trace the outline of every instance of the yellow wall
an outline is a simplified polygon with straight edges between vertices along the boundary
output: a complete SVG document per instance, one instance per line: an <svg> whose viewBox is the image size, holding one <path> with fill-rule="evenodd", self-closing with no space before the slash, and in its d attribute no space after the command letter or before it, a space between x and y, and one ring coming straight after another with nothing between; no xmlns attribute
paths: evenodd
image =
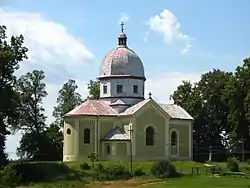
<svg viewBox="0 0 250 188"><path fill-rule="evenodd" d="M190 138L189 139L190 130L189 128L191 121L169 120L163 113L159 113L155 108L143 111L134 117L119 118L113 117L91 117L87 116L83 117L73 117L65 119L64 136L64 160L79 160L83 161L88 160L88 155L93 152L98 153L98 160L111 160L116 161L129 160L130 156L130 145L125 142L113 141L109 141L111 149L115 147L115 154L110 153L110 154L105 153L105 148L103 148L103 144L109 144L99 140L102 138L112 129L116 126L123 127L127 135L129 136L129 126L132 122L133 136L132 140L133 148L133 160L142 161L156 160L164 158L165 160L171 154L179 154L171 158L174 160L183 159L190 160L189 146ZM145 133L147 126L153 126L155 133L154 142L154 146L146 146L146 137ZM170 131L173 129L178 130L179 136L179 148L171 148ZM90 128L90 144L84 144L84 128ZM71 131L71 135L66 134L68 127ZM78 135L75 132L79 125ZM75 143L78 136L79 142ZM166 149L168 149L169 153L166 153ZM166 141L166 136L169 139ZM169 135L165 134L169 133Z"/></svg>
<svg viewBox="0 0 250 188"><path fill-rule="evenodd" d="M162 158L165 156L166 140L165 142L166 128L167 130L165 117L160 115L160 114L155 111L151 110L148 110L135 119L135 124L136 128L135 133L136 138L135 145L136 145L135 158L137 158L137 160L153 160ZM154 145L152 146L146 146L146 136L145 134L146 128L151 125L154 129L155 133L154 141Z"/></svg>
<svg viewBox="0 0 250 188"><path fill-rule="evenodd" d="M192 122L185 120L172 120L172 123L170 120L170 134L172 129L173 130L174 129L178 131L178 142L177 147L178 145L179 156L175 157L171 157L174 159L190 159L190 152L189 154L190 146L190 127L190 123ZM176 148L172 147L171 150L175 152L177 152ZM171 154L176 154L174 153L173 153ZM171 137L170 138L171 140Z"/></svg>
<svg viewBox="0 0 250 188"><path fill-rule="evenodd" d="M66 120L64 126L64 138L63 151L64 159L67 160L74 160L76 159L75 152L75 120L73 119L69 119L71 120ZM70 135L66 134L68 128L71 132Z"/></svg>
<svg viewBox="0 0 250 188"><path fill-rule="evenodd" d="M84 160L88 159L88 155L93 152L95 152L96 136L95 138L96 128L95 124L96 120L94 119L82 118L80 119L79 120L79 156L80 160ZM86 128L90 129L90 143L88 144L84 143L84 131Z"/></svg>

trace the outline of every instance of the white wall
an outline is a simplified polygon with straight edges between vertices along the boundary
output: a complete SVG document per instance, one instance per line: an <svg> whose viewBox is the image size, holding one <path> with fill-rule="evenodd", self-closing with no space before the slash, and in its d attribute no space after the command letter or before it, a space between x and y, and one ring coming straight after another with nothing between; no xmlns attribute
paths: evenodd
<svg viewBox="0 0 250 188"><path fill-rule="evenodd" d="M114 79L105 80L101 80L100 83L100 97L114 97L118 99L120 98L118 97L144 97L145 81L136 79L130 79L132 78L126 79L116 79L112 78ZM140 101L140 99L133 99L127 98L127 99L122 98L122 99L125 103L127 100L128 104L135 103L138 101ZM117 93L116 90L116 86L120 84L123 85L123 93ZM138 85L138 93L133 93L133 85ZM107 84L107 92L105 95L103 92L103 85ZM112 98L112 102L114 101Z"/></svg>

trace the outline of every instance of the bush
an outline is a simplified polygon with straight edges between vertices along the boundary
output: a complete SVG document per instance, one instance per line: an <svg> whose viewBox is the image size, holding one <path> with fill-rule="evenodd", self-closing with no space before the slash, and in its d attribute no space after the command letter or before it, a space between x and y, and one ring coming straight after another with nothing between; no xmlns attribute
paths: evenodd
<svg viewBox="0 0 250 188"><path fill-rule="evenodd" d="M95 170L94 174L94 178L98 180L111 180L128 179L130 177L130 173L124 166L120 165L114 165L106 167L104 167L100 164L99 164L93 169Z"/></svg>
<svg viewBox="0 0 250 188"><path fill-rule="evenodd" d="M91 166L87 163L86 162L82 164L81 163L80 168L82 170L87 170L91 169Z"/></svg>
<svg viewBox="0 0 250 188"><path fill-rule="evenodd" d="M32 182L39 182L48 180L52 180L62 175L68 174L70 171L69 167L62 163L29 163L20 161L16 161L11 163L7 165L3 171L4 174L1 177L1 182L5 182L5 184L9 184L11 183L16 184Z"/></svg>
<svg viewBox="0 0 250 188"><path fill-rule="evenodd" d="M8 165L3 169L1 170L0 175L0 187L5 187L12 188L16 187L19 183L21 178L20 175L19 176L14 168L13 164L9 165Z"/></svg>
<svg viewBox="0 0 250 188"><path fill-rule="evenodd" d="M162 161L155 162L152 167L151 170L152 174L157 177L161 178L165 178L178 177L179 175L179 173L177 173L175 168L170 162L166 160L162 160Z"/></svg>
<svg viewBox="0 0 250 188"><path fill-rule="evenodd" d="M133 176L137 177L142 176L146 174L141 167L139 167L135 169L133 173Z"/></svg>
<svg viewBox="0 0 250 188"><path fill-rule="evenodd" d="M237 159L238 158L233 157L229 157L228 159L227 157L227 165L228 169L232 172L239 172L239 167L238 163L239 163Z"/></svg>

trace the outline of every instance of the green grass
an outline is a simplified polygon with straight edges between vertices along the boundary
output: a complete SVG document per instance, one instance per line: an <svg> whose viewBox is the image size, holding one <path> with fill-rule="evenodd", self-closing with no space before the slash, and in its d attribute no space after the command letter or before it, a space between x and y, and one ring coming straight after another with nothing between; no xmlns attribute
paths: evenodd
<svg viewBox="0 0 250 188"><path fill-rule="evenodd" d="M32 184L28 187L41 188L60 188L69 188L67 187L81 188L85 187L90 188L117 188L115 187L124 188L134 187L143 188L161 188L165 187L170 188L179 188L183 187L188 188L190 187L195 188L197 187L208 188L214 187L219 188L225 188L223 187L232 188L241 187L245 188L250 187L250 179L243 178L237 177L212 177L206 175L206 169L203 164L194 162L177 162L173 162L173 164L176 168L177 171L186 174L191 174L192 170L192 167L200 167L200 175L195 175L191 177L184 177L172 179L165 180L161 180L148 176L141 178L132 179L128 180L110 181L100 182L90 182L86 185L86 180L58 180L54 182L48 183L42 183ZM153 163L154 162L133 162L133 170L140 166L148 175ZM117 164L123 164L126 168L130 168L130 162L100 162L105 166ZM250 166L244 163L240 163L240 167L241 171L245 172L250 173ZM66 163L69 167L75 170L80 170L80 163ZM226 163L215 163L221 167L223 172L228 171L226 167ZM91 170L87 171L84 173L91 173Z"/></svg>
<svg viewBox="0 0 250 188"><path fill-rule="evenodd" d="M60 182L36 184L33 188L66 188L70 187L81 188L87 187L88 188L128 188L132 187L143 188L184 188L182 187L189 188L215 188L213 187L220 188L246 188L250 187L250 180L242 178L220 177L215 178L213 177L205 176L201 175L201 176L190 177L186 177L166 180L148 179L139 178L132 180L111 181L107 182L99 182L91 183L86 185L80 181L71 182L67 181L60 181Z"/></svg>
<svg viewBox="0 0 250 188"><path fill-rule="evenodd" d="M238 188L240 187L245 188L250 187L250 181L247 179L236 178L224 177L220 177L214 178L210 177L199 176L192 178L187 178L189 177L183 178L166 180L165 182L152 184L148 184L140 186L137 187L139 188L143 188L141 187L148 188L184 188L182 187L189 188L201 188L199 187L206 188L214 188L212 187L221 188L227 188L225 187L232 188Z"/></svg>

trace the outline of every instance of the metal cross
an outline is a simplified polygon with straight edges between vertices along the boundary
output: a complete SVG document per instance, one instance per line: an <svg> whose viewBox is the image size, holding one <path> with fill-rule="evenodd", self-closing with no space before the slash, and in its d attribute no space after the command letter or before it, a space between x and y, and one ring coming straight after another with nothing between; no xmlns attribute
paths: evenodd
<svg viewBox="0 0 250 188"><path fill-rule="evenodd" d="M121 30L122 34L124 30L124 23L125 22L121 21Z"/></svg>

